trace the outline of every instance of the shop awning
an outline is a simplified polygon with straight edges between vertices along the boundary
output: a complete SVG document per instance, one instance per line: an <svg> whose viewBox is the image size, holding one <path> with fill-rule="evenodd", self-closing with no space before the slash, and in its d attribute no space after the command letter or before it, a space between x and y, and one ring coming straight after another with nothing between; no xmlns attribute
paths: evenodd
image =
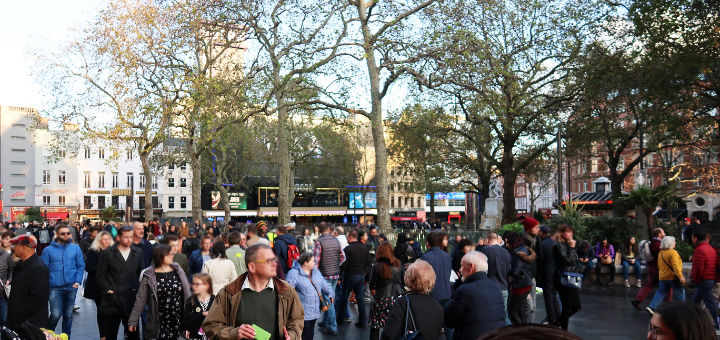
<svg viewBox="0 0 720 340"><path fill-rule="evenodd" d="M50 220L64 220L68 219L69 215L69 212L47 212L42 215L47 219Z"/></svg>
<svg viewBox="0 0 720 340"><path fill-rule="evenodd" d="M293 207L291 210L291 216L343 216L347 213L344 207ZM258 212L257 216L278 216L278 207L261 207Z"/></svg>
<svg viewBox="0 0 720 340"><path fill-rule="evenodd" d="M416 217L406 217L392 216L391 219L393 221L417 221L421 220L420 218Z"/></svg>

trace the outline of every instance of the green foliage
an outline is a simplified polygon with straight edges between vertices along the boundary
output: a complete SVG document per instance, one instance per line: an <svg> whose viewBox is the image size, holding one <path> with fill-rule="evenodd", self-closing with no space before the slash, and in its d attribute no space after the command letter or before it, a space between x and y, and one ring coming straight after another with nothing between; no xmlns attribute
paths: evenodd
<svg viewBox="0 0 720 340"><path fill-rule="evenodd" d="M26 210L24 214L17 216L17 220L21 222L30 222L34 221L39 222L44 220L44 218L41 213L40 209L36 207L34 207Z"/></svg>
<svg viewBox="0 0 720 340"><path fill-rule="evenodd" d="M121 211L117 209L113 206L109 206L104 209L101 210L99 214L100 219L103 220L120 221L120 216L122 215L122 211Z"/></svg>
<svg viewBox="0 0 720 340"><path fill-rule="evenodd" d="M638 240L640 237L641 226L632 221L619 217L602 216L598 217L587 215L573 218L566 216L559 215L548 220L547 224L555 230L558 226L565 224L572 226L575 231L575 239L587 241L592 244L599 242L602 238L607 237L610 243L616 247L620 247L626 243L630 236L635 236Z"/></svg>
<svg viewBox="0 0 720 340"><path fill-rule="evenodd" d="M694 251L694 248L687 242L680 241L680 239L676 237L676 246L675 250L678 252L681 257L683 261L688 262Z"/></svg>
<svg viewBox="0 0 720 340"><path fill-rule="evenodd" d="M520 234L521 233L523 232L523 225L517 222L516 223L508 224L503 225L501 228L497 229L498 230L496 232L500 235L504 234L505 232L512 231Z"/></svg>

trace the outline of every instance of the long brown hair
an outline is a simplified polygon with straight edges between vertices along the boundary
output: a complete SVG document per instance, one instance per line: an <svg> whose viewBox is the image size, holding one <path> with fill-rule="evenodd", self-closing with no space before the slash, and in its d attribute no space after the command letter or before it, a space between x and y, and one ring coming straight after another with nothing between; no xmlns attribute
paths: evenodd
<svg viewBox="0 0 720 340"><path fill-rule="evenodd" d="M385 264L382 268L380 274L381 278L388 280L392 279L392 267L400 267L401 263L394 255L393 249L389 242L385 241L379 245L376 255L376 262L382 262Z"/></svg>

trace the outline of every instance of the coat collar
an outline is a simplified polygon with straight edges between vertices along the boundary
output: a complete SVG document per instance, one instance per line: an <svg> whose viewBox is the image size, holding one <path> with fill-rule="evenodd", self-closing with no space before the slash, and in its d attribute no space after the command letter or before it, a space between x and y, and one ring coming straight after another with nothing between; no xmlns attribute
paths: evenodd
<svg viewBox="0 0 720 340"><path fill-rule="evenodd" d="M470 283L476 281L482 280L487 278L487 273L485 272L476 272L466 278L467 279L462 282L465 284Z"/></svg>

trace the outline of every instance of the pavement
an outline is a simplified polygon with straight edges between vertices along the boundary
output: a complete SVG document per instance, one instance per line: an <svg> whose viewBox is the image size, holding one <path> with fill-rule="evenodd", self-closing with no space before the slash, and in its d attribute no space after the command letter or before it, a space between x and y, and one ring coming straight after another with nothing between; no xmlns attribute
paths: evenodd
<svg viewBox="0 0 720 340"><path fill-rule="evenodd" d="M583 288L581 295L582 310L571 318L569 330L585 339L645 339L650 315L644 311L637 311L629 302L639 288L609 287L601 287L591 286ZM77 303L80 307L80 311L74 314L72 333L72 339L98 339L98 334L94 302L84 298L78 294ZM354 323L357 319L357 310L353 305L351 308L353 323L341 323L338 336L329 336L321 333L316 325L315 339L329 340L346 339L369 339L370 330L355 327ZM538 296L538 304L534 318L534 322L541 322L545 317L545 313L542 296ZM122 325L119 331L119 338L122 339ZM58 324L58 331L60 331L62 320Z"/></svg>

